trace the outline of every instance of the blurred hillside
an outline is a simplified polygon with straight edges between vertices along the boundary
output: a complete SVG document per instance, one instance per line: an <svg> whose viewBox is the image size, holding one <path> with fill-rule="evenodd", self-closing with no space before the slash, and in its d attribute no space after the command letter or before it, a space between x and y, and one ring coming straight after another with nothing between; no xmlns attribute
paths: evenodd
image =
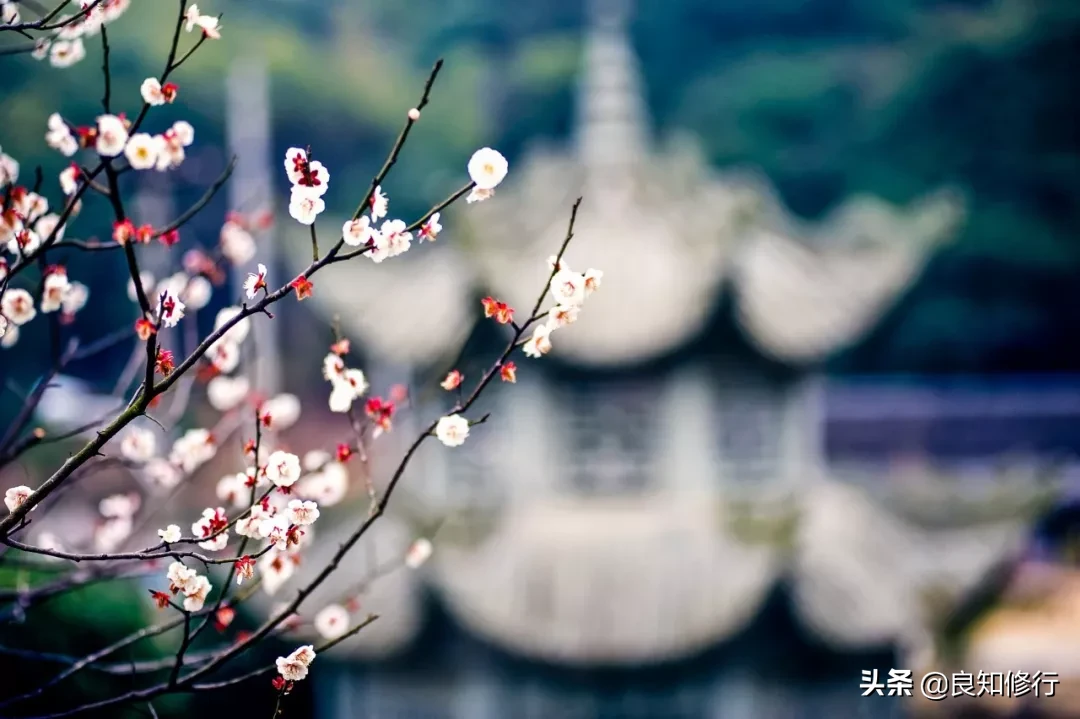
<svg viewBox="0 0 1080 719"><path fill-rule="evenodd" d="M1080 5L1073 0L637 0L634 32L657 132L692 131L716 166L748 165L765 171L794 212L816 218L851 193L868 192L902 203L943 184L966 190L971 211L962 238L932 261L922 279L869 340L839 360L837 371L974 372L1080 370L1080 302L1075 291L1080 273L1080 129L1073 71L1080 59ZM357 187L357 193L330 192L330 211L348 210L379 162L432 61L441 56L448 61L435 98L388 188L400 213L420 211L452 184L470 150L485 143L502 149L514 164L531 141L563 139L570 125L584 11L580 0L521 4L482 0L381 0L321 2L212 0L203 10L224 13L225 40L208 45L179 75L181 100L162 112L163 122L182 113L194 123L202 155L179 172L178 206L197 196L223 164L223 67L231 57L265 56L272 72L276 146L311 143L316 154L332 155L335 188ZM42 140L47 114L56 108L75 122L86 122L100 111L99 48L91 45L82 64L62 72L23 56L1 58L5 79L0 91L0 146L18 155L28 173L38 163L50 178L65 164ZM114 31L114 96L136 108L140 80L158 69L174 11L172 2L139 3ZM211 243L226 206L219 203L194 228ZM76 227L78 237L93 234L91 209Z"/></svg>

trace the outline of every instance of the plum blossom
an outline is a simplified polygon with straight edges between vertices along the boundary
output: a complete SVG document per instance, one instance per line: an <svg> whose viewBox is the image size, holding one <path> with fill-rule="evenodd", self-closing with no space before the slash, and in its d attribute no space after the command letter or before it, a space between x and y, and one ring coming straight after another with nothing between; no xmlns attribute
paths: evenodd
<svg viewBox="0 0 1080 719"><path fill-rule="evenodd" d="M216 452L216 443L212 434L206 429L198 428L189 430L175 441L170 454L170 461L182 470L185 474L189 474L213 457Z"/></svg>
<svg viewBox="0 0 1080 719"><path fill-rule="evenodd" d="M479 190L492 190L502 182L508 171L508 164L506 160L498 151L486 147L478 150L473 154L468 163L468 174Z"/></svg>
<svg viewBox="0 0 1080 719"><path fill-rule="evenodd" d="M218 551L224 548L228 542L228 531L224 531L228 524L228 518L223 507L204 509L202 517L192 525L192 534L198 538L208 538L204 541L199 543L200 547L209 551Z"/></svg>
<svg viewBox="0 0 1080 719"><path fill-rule="evenodd" d="M66 68L79 62L85 58L86 52L84 43L82 38L77 37L71 40L54 40L49 47L49 55L50 63L53 67L62 68Z"/></svg>
<svg viewBox="0 0 1080 719"><path fill-rule="evenodd" d="M184 592L185 596L183 603L184 610L188 612L196 612L202 609L212 587L211 583L206 576L199 575L191 583L188 590Z"/></svg>
<svg viewBox="0 0 1080 719"><path fill-rule="evenodd" d="M244 317L231 326L223 335L220 341L230 342L236 344L242 344L250 332L251 324L249 317ZM214 331L216 332L226 325L243 312L243 308L236 306L232 306L224 308L218 312L215 318Z"/></svg>
<svg viewBox="0 0 1080 719"><path fill-rule="evenodd" d="M602 271L592 268L588 268L584 274L586 296L591 295L595 290L599 288L604 273Z"/></svg>
<svg viewBox="0 0 1080 719"><path fill-rule="evenodd" d="M367 390L369 386L364 373L357 369L344 369L337 375L330 375L332 389L329 401L329 406L332 412L341 413L348 412L354 401L362 396Z"/></svg>
<svg viewBox="0 0 1080 719"><path fill-rule="evenodd" d="M523 350L526 355L533 358L537 358L550 352L552 348L550 337L553 328L546 324L536 325L532 336L524 343Z"/></svg>
<svg viewBox="0 0 1080 719"><path fill-rule="evenodd" d="M550 291L558 304L568 306L581 306L586 296L586 279L584 275L565 268L555 273L550 282Z"/></svg>
<svg viewBox="0 0 1080 719"><path fill-rule="evenodd" d="M164 144L164 140L159 136L155 137L147 133L140 132L130 137L124 149L124 154L131 167L136 170L144 170L154 168L157 163L158 155Z"/></svg>
<svg viewBox="0 0 1080 719"><path fill-rule="evenodd" d="M227 373L234 371L238 367L240 358L240 351L239 347L236 343L220 340L213 345L208 353L207 359L216 372Z"/></svg>
<svg viewBox="0 0 1080 719"><path fill-rule="evenodd" d="M140 86L140 93L145 103L152 106L159 106L167 103L171 103L175 100L178 89L174 83L167 83L163 86L158 79L154 77L147 77Z"/></svg>
<svg viewBox="0 0 1080 719"><path fill-rule="evenodd" d="M140 464L146 463L155 456L156 448L156 437L151 430L140 427L131 427L126 432L120 442L120 450L123 457L129 461Z"/></svg>
<svg viewBox="0 0 1080 719"><path fill-rule="evenodd" d="M59 113L52 113L49 117L47 123L48 130L45 137L46 143L49 147L58 151L66 157L71 157L76 153L79 147L78 141L73 134L67 124Z"/></svg>
<svg viewBox="0 0 1080 719"><path fill-rule="evenodd" d="M97 117L97 137L95 145L96 150L102 157L115 157L123 152L128 140L128 131L124 121L117 116L105 114Z"/></svg>
<svg viewBox="0 0 1080 719"><path fill-rule="evenodd" d="M307 225L313 224L318 215L325 210L325 203L321 197L312 193L308 188L294 186L290 197L289 212L292 217L302 224Z"/></svg>
<svg viewBox="0 0 1080 719"><path fill-rule="evenodd" d="M262 577L262 585L267 594L272 596L291 578L295 571L295 566L293 562L285 552L271 551L259 561L258 568Z"/></svg>
<svg viewBox="0 0 1080 719"><path fill-rule="evenodd" d="M207 15L203 15L200 13L197 5L193 4L187 8L185 15L186 25L186 31L190 33L197 27L201 30L204 36L210 39L220 39L220 25L219 18Z"/></svg>
<svg viewBox="0 0 1080 719"><path fill-rule="evenodd" d="M287 656L277 658L276 665L278 672L282 679L289 682L301 681L307 677L310 665L316 656L313 646L308 645L299 648Z"/></svg>
<svg viewBox="0 0 1080 719"><path fill-rule="evenodd" d="M247 377L241 376L233 377L220 375L210 380L207 386L207 399L216 410L223 412L228 411L238 406L246 397L250 390L250 382Z"/></svg>
<svg viewBox="0 0 1080 719"><path fill-rule="evenodd" d="M418 232L418 238L420 241L427 240L434 243L438 235L443 229L440 223L440 213L436 212L423 224Z"/></svg>
<svg viewBox="0 0 1080 719"><path fill-rule="evenodd" d="M281 429L287 429L297 422L301 413L301 403L295 395L287 393L282 393L266 401L262 407L263 415L271 415L274 428Z"/></svg>
<svg viewBox="0 0 1080 719"><path fill-rule="evenodd" d="M253 299L260 289L267 291L267 286L266 279L267 270L266 266L260 263L257 267L257 272L253 273L249 273L243 284L245 294L248 299Z"/></svg>
<svg viewBox="0 0 1080 719"><path fill-rule="evenodd" d="M43 216L38 219L36 225L36 231L39 237L48 240L54 237L55 232L55 241L59 242L63 237L66 225L60 225L60 216L54 213L50 213Z"/></svg>
<svg viewBox="0 0 1080 719"><path fill-rule="evenodd" d="M349 628L349 613L346 608L338 604L331 604L319 611L314 618L313 623L315 630L325 639L332 640L342 636Z"/></svg>
<svg viewBox="0 0 1080 719"><path fill-rule="evenodd" d="M430 557L433 552L433 544L426 538L417 538L410 546L406 552L405 557L405 565L411 569L416 569L423 565Z"/></svg>
<svg viewBox="0 0 1080 719"><path fill-rule="evenodd" d="M14 2L9 0L0 1L0 24L17 24L20 20L20 15L18 5Z"/></svg>
<svg viewBox="0 0 1080 719"><path fill-rule="evenodd" d="M550 310L547 323L552 330L571 324L576 321L580 312L580 307L570 306L558 305Z"/></svg>
<svg viewBox="0 0 1080 719"><path fill-rule="evenodd" d="M328 461L318 472L314 471L302 479L296 487L297 493L304 497L313 499L322 507L329 507L340 503L347 495L349 483L348 472L345 466L338 462Z"/></svg>
<svg viewBox="0 0 1080 719"><path fill-rule="evenodd" d="M235 221L229 220L222 225L219 235L219 245L222 255L235 265L242 265L254 258L256 250L254 238L245 228Z"/></svg>
<svg viewBox="0 0 1080 719"><path fill-rule="evenodd" d="M250 495L250 490L248 484L249 474L244 472L223 476L216 485L216 494L219 500L230 503L234 508L240 508L245 506Z"/></svg>
<svg viewBox="0 0 1080 719"><path fill-rule="evenodd" d="M181 531L178 525L174 524L170 524L164 529L157 530L157 533L164 543L169 544L178 542L181 538Z"/></svg>
<svg viewBox="0 0 1080 719"><path fill-rule="evenodd" d="M34 319L37 313L31 294L23 288L10 289L5 293L0 301L0 313L16 326L22 326Z"/></svg>
<svg viewBox="0 0 1080 719"><path fill-rule="evenodd" d="M26 502L32 491L28 486L20 485L6 490L4 500L5 504L10 512L14 512L19 507Z"/></svg>
<svg viewBox="0 0 1080 719"><path fill-rule="evenodd" d="M182 474L180 469L170 462L162 458L152 458L142 469L142 477L147 484L166 490L171 489L177 485L182 480Z"/></svg>
<svg viewBox="0 0 1080 719"><path fill-rule="evenodd" d="M456 389L460 386L464 378L462 374L459 370L455 369L448 373L445 379L439 384L443 389L449 391Z"/></svg>
<svg viewBox="0 0 1080 719"><path fill-rule="evenodd" d="M174 593L186 592L194 589L194 582L198 575L196 570L188 567L179 561L174 561L169 565L166 576L169 583L170 590Z"/></svg>
<svg viewBox="0 0 1080 719"><path fill-rule="evenodd" d="M320 514L317 504L313 501L291 500L288 505L288 520L294 525L304 526L313 524L318 518Z"/></svg>
<svg viewBox="0 0 1080 719"><path fill-rule="evenodd" d="M301 472L299 459L296 455L278 450L269 456L265 470L267 478L278 487L290 487L299 479Z"/></svg>
<svg viewBox="0 0 1080 719"><path fill-rule="evenodd" d="M49 272L44 278L40 306L40 310L44 313L51 313L60 310L63 305L63 298L71 286L66 273L61 270Z"/></svg>
<svg viewBox="0 0 1080 719"><path fill-rule="evenodd" d="M366 215L356 219L345 223L342 232L342 238L347 245L355 247L366 245L369 241L373 241L376 235L375 229L371 227L370 220Z"/></svg>
<svg viewBox="0 0 1080 719"><path fill-rule="evenodd" d="M172 291L167 289L160 294L158 304L157 313L164 327L168 328L175 327L184 316L185 305Z"/></svg>
<svg viewBox="0 0 1080 719"><path fill-rule="evenodd" d="M386 216L388 211L388 198L382 191L381 184L375 188L369 201L370 207L370 213L372 221L376 221Z"/></svg>
<svg viewBox="0 0 1080 719"><path fill-rule="evenodd" d="M19 164L14 158L7 154L0 152L0 188L10 184L17 182L19 174Z"/></svg>
<svg viewBox="0 0 1080 719"><path fill-rule="evenodd" d="M131 493L129 494L119 494L110 496L102 500L99 504L99 512L103 517L112 518L130 518L137 512L141 504L141 500L138 494Z"/></svg>
<svg viewBox="0 0 1080 719"><path fill-rule="evenodd" d="M468 420L458 414L451 415L442 417L436 424L435 433L440 442L449 447L456 447L462 445L468 436L470 428Z"/></svg>
<svg viewBox="0 0 1080 719"><path fill-rule="evenodd" d="M388 258L397 256L409 250L411 246L412 234L408 232L406 224L400 220L389 220L384 222L378 233L374 238L374 250L367 255L374 262L379 263Z"/></svg>

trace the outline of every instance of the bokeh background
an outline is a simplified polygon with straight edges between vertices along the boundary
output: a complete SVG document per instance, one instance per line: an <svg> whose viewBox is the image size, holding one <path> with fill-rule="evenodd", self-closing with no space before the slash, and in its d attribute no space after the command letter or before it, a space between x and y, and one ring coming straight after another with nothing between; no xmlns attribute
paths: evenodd
<svg viewBox="0 0 1080 719"><path fill-rule="evenodd" d="M399 383L412 388L415 404L373 452L369 477L383 483L415 428L450 405L436 385L458 356L468 382L490 364L502 335L478 319L479 298L492 293L522 310L531 303L578 194L585 198L569 265L604 269L604 285L543 361L519 359L519 384L496 387L480 409L494 413L461 450L425 448L386 518L321 602L396 556L418 535L432 536L436 554L420 571L394 571L362 594L362 609L383 615L371 628L325 656L286 706L287 716L402 718L1080 716L1080 576L1076 568L1080 435L1080 141L1075 71L1080 55L1080 6L1072 0L550 0L262 1L213 0L202 11L223 14L223 40L209 43L177 74L181 97L149 122L191 121L197 135L183 167L130 184L136 221L162 225L198 199L235 152L241 158L226 190L182 230L180 246L143 255L157 277L176 271L183 250L214 247L227 212L274 213L276 224L257 233L260 256L280 282L307 264L307 232L288 217L284 149L308 144L333 173L322 232L329 238L361 199L437 57L446 61L430 103L385 187L392 216L412 220L463 183L468 155L485 144L506 154L512 171L491 201L444 211L440 240L380 266L360 260L316 276L313 302L283 304L276 320L259 322L252 364L262 393L292 392L306 402L301 421L278 439L299 452L349 438L345 420L327 412L320 364L336 317L378 394ZM42 141L50 111L82 124L100 112L100 48L90 40L85 61L62 71L20 55L0 57L0 147L51 179L67 164ZM83 655L156 617L145 593L153 577L61 595L23 613L5 608L1 644ZM859 696L862 670L1058 672L1054 699L925 701ZM137 111L140 80L160 71L174 16L173 2L140 2L113 27L113 99ZM55 432L104 407L132 347L123 345L67 371L36 421ZM91 287L92 304L66 332L94 339L133 319L122 260L69 254L68 272ZM152 507L154 493L127 470L95 474L70 493L50 530L74 546L92 546L99 498L135 486ZM48 359L45 328L32 326L0 358L5 427ZM181 697L156 705L161 716L271 713L270 689L259 681L213 697ZM365 512L364 472L353 467L351 499L326 512L297 582ZM239 452L224 452L167 505L173 516L198 515L222 475L241 470ZM196 384L164 424L162 442L218 420ZM0 485L35 484L72 447L56 444L0 474ZM113 692L127 680L89 671L37 707ZM0 648L0 674L23 689L57 670ZM68 236L107 238L112 221L105 203L89 201ZM238 295L240 270L196 319L203 332ZM0 564L6 595L52 576ZM253 626L285 589L241 613L229 633ZM162 640L117 661L170 652Z"/></svg>

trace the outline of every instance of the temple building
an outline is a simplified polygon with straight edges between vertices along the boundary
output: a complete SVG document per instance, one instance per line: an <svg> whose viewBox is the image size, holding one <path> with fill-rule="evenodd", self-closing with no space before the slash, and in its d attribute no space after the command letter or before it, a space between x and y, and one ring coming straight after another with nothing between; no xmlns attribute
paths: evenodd
<svg viewBox="0 0 1080 719"><path fill-rule="evenodd" d="M958 195L943 189L903 208L870 196L849 197L826 218L812 223L793 218L765 178L711 168L690 137L654 141L628 31L629 8L595 1L584 49L576 122L570 142L536 147L525 158L511 158L511 173L491 200L445 212L439 241L382 264L334 265L322 273L314 303L326 317L340 316L343 331L356 343L374 388L423 378L428 385L464 350L463 373L475 380L504 340L493 323L480 321L478 298L488 294L528 309L546 280L546 259L559 246L574 199L585 197L566 261L572 268L604 270L604 281L574 325L559 330L552 354L537 361L519 356L517 385L494 385L474 413L492 412L492 420L476 429L461 449L426 445L410 469L373 544L356 548L348 577L328 582L314 604L402 550L417 532L434 532L435 554L420 572L397 571L373 585L363 604L381 615L360 637L334 650L355 661L320 674L320 717L714 716L705 712L721 699L725 716L796 716L783 708L805 705L797 687L760 684L777 655L748 648L762 643L807 665L827 665L837 657L886 663L892 652L921 652L941 604L973 583L1024 540L1025 521L1052 480L1037 482L1041 466L1022 446L1010 462L998 462L1005 445L939 454L922 430L956 412L962 389L920 390L826 377L830 358L865 338L964 219ZM641 691L639 706L658 701L656 713L605 713L589 703L603 701L574 683L593 672L613 672ZM415 427L446 410L454 398L430 393L386 440L372 462L378 472L396 464ZM810 716L855 715L858 662L841 665L836 691L819 694ZM750 667L716 675L726 648L757 657ZM320 565L318 552L335 550L334 534L351 528L325 529L299 579ZM981 490L962 491L973 471L955 463L977 459ZM1023 415L1017 402L994 405L1002 417ZM651 699L644 695L654 682L671 690ZM1080 403L1069 404L1065 417L1080 418ZM665 678L664 667L678 666L678 679ZM303 257L303 241L284 243ZM749 645L747 631L765 632Z"/></svg>

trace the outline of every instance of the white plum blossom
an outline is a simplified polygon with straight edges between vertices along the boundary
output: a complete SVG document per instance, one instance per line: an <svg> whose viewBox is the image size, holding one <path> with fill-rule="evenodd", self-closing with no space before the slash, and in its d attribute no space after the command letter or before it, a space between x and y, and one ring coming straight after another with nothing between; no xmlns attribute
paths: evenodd
<svg viewBox="0 0 1080 719"><path fill-rule="evenodd" d="M194 127L188 122L180 119L173 124L169 132L182 147L187 147L194 143Z"/></svg>
<svg viewBox="0 0 1080 719"><path fill-rule="evenodd" d="M68 286L62 298L61 309L64 314L69 316L73 315L85 307L89 297L89 288L84 284L77 282L72 282Z"/></svg>
<svg viewBox="0 0 1080 719"><path fill-rule="evenodd" d="M197 428L188 430L185 434L175 441L170 454L170 461L182 470L185 474L189 474L213 457L216 452L216 443L212 434L207 429Z"/></svg>
<svg viewBox="0 0 1080 719"><path fill-rule="evenodd" d="M434 242L443 228L440 222L441 213L435 212L421 227L418 233L418 237L421 241L426 240Z"/></svg>
<svg viewBox="0 0 1080 719"><path fill-rule="evenodd" d="M574 323L577 319L580 312L580 307L572 306L557 305L549 311L547 325L553 330Z"/></svg>
<svg viewBox="0 0 1080 719"><path fill-rule="evenodd" d="M433 544L426 538L417 538L410 546L406 552L405 557L405 565L411 569L416 569L423 565L430 557L433 552Z"/></svg>
<svg viewBox="0 0 1080 719"><path fill-rule="evenodd" d="M248 483L249 476L247 472L225 475L218 482L216 486L216 494L219 500L230 503L235 508L245 507L250 496L250 490Z"/></svg>
<svg viewBox="0 0 1080 719"><path fill-rule="evenodd" d="M256 251L256 244L251 234L238 223L230 220L222 225L219 236L219 245L222 255L234 265L242 265L254 258Z"/></svg>
<svg viewBox="0 0 1080 719"><path fill-rule="evenodd" d="M3 0L0 4L0 24L17 24L20 20L20 15L18 6L15 2L8 0Z"/></svg>
<svg viewBox="0 0 1080 719"><path fill-rule="evenodd" d="M320 514L317 504L313 501L305 501L293 499L288 503L288 519L292 524L302 526L311 525L319 518Z"/></svg>
<svg viewBox="0 0 1080 719"><path fill-rule="evenodd" d="M219 342L225 341L233 343L238 345L243 343L250 331L251 325L249 317L244 317L226 331ZM242 308L238 306L230 306L219 311L216 316L214 326L214 332L216 332L243 312Z"/></svg>
<svg viewBox="0 0 1080 719"><path fill-rule="evenodd" d="M169 582L170 590L176 592L186 592L193 587L194 581L198 575L196 570L188 567L179 561L174 561L169 566L167 572L166 577Z"/></svg>
<svg viewBox="0 0 1080 719"><path fill-rule="evenodd" d="M21 326L33 320L37 313L32 296L27 290L17 288L8 290L0 301L0 313L16 326Z"/></svg>
<svg viewBox="0 0 1080 719"><path fill-rule="evenodd" d="M55 231L55 241L59 242L63 237L66 225L60 225L60 216L54 213L50 213L38 218L35 229L38 236L47 240L52 237Z"/></svg>
<svg viewBox="0 0 1080 719"><path fill-rule="evenodd" d="M130 427L125 433L120 443L121 455L129 461L140 464L146 463L153 458L156 452L157 438L151 430L141 427Z"/></svg>
<svg viewBox="0 0 1080 719"><path fill-rule="evenodd" d="M302 224L307 225L313 224L318 215L325 210L325 203L321 197L312 193L307 187L294 186L291 193L289 208L289 212L292 217Z"/></svg>
<svg viewBox="0 0 1080 719"><path fill-rule="evenodd" d="M307 154L304 149L296 147L291 147L286 151L284 164L288 179L293 186L303 179L303 167L307 160Z"/></svg>
<svg viewBox="0 0 1080 719"><path fill-rule="evenodd" d="M262 579L262 585L267 594L272 596L291 578L295 571L295 566L292 560L285 552L271 551L259 561L258 566Z"/></svg>
<svg viewBox="0 0 1080 719"><path fill-rule="evenodd" d="M198 310L204 308L209 302L211 298L213 290L212 283L205 277L199 275L189 278L183 290L180 295L184 301L186 306L194 310Z"/></svg>
<svg viewBox="0 0 1080 719"><path fill-rule="evenodd" d="M133 529L133 521L131 517L115 517L107 519L95 528L93 539L95 549L100 552L105 553L116 551L124 541L130 537Z"/></svg>
<svg viewBox="0 0 1080 719"><path fill-rule="evenodd" d="M25 502L33 491L27 486L21 485L6 489L4 501L9 511L13 512Z"/></svg>
<svg viewBox="0 0 1080 719"><path fill-rule="evenodd" d="M257 267L256 273L249 273L243 284L245 295L248 299L254 299L259 289L267 290L266 279L267 270L266 266L260 263Z"/></svg>
<svg viewBox="0 0 1080 719"><path fill-rule="evenodd" d="M129 494L119 494L110 496L102 500L99 504L99 512L103 517L112 518L128 518L133 516L138 510L141 504L141 500L138 494L133 493Z"/></svg>
<svg viewBox="0 0 1080 719"><path fill-rule="evenodd" d="M533 334L530 338L523 346L523 350L526 355L533 358L537 358L550 352L552 348L550 337L553 328L546 324L540 324L535 327Z"/></svg>
<svg viewBox="0 0 1080 719"><path fill-rule="evenodd" d="M233 371L239 366L240 354L239 346L236 343L220 340L212 346L208 354L208 359L217 372L224 373L228 373Z"/></svg>
<svg viewBox="0 0 1080 719"><path fill-rule="evenodd" d="M508 164L505 158L496 150L485 147L476 151L469 160L467 168L469 174L477 189L484 190L492 190L502 182L508 171Z"/></svg>
<svg viewBox="0 0 1080 719"><path fill-rule="evenodd" d="M299 479L301 472L299 459L296 455L278 450L269 456L265 470L267 478L278 487L290 487Z"/></svg>
<svg viewBox="0 0 1080 719"><path fill-rule="evenodd" d="M188 591L185 591L185 598L183 602L183 607L186 612L196 612L202 609L210 591L212 586L207 577L201 575L196 577L189 585Z"/></svg>
<svg viewBox="0 0 1080 719"><path fill-rule="evenodd" d="M165 104L167 100L160 81L155 77L147 77L140 86L140 93L145 103L152 106L159 106Z"/></svg>
<svg viewBox="0 0 1080 719"><path fill-rule="evenodd" d="M306 452L302 459L302 466L305 471L312 472L319 471L325 465L333 459L330 453L321 449L317 449Z"/></svg>
<svg viewBox="0 0 1080 719"><path fill-rule="evenodd" d="M590 295L600 286L604 272L593 268L590 268L584 272L586 296Z"/></svg>
<svg viewBox="0 0 1080 719"><path fill-rule="evenodd" d="M52 272L47 274L43 282L40 310L44 313L51 313L60 310L63 305L63 298L71 285L65 272Z"/></svg>
<svg viewBox="0 0 1080 719"><path fill-rule="evenodd" d="M291 682L300 681L306 678L309 670L309 666L316 656L313 646L308 645L299 648L287 656L277 658L276 665L278 672L284 680Z"/></svg>
<svg viewBox="0 0 1080 719"><path fill-rule="evenodd" d="M332 389L329 401L329 406L332 412L345 413L351 408L353 402L364 394L369 386L364 373L357 369L344 369L339 375L331 376Z"/></svg>
<svg viewBox="0 0 1080 719"><path fill-rule="evenodd" d="M370 219L365 215L360 218L346 222L343 227L342 234L342 238L347 245L355 247L363 246L375 238L375 232L370 223Z"/></svg>
<svg viewBox="0 0 1080 719"><path fill-rule="evenodd" d="M349 613L346 608L338 604L332 604L325 607L316 614L313 621L314 628L324 639L332 640L342 636L349 628Z"/></svg>
<svg viewBox="0 0 1080 719"><path fill-rule="evenodd" d="M370 201L370 207L369 211L371 216L372 221L376 221L386 216L388 211L388 197L382 191L381 184L375 188Z"/></svg>
<svg viewBox="0 0 1080 719"><path fill-rule="evenodd" d="M175 524L170 524L164 529L157 530L157 533L164 543L169 544L178 542L181 538L181 531L179 526Z"/></svg>
<svg viewBox="0 0 1080 719"><path fill-rule="evenodd" d="M59 173L58 177L58 181L65 196L69 196L75 193L78 189L78 184L79 170L77 166L72 164Z"/></svg>
<svg viewBox="0 0 1080 719"><path fill-rule="evenodd" d="M14 184L18 180L20 165L14 158L7 154L0 152L0 188L10 184Z"/></svg>
<svg viewBox="0 0 1080 719"><path fill-rule="evenodd" d="M129 138L124 149L124 154L131 167L136 170L144 170L151 169L156 166L159 152L163 149L164 141L160 136L155 137L147 133L140 132L133 135Z"/></svg>
<svg viewBox="0 0 1080 719"><path fill-rule="evenodd" d="M228 530L217 533L217 528L226 526L227 516L223 507L204 509L202 517L192 525L193 536L200 538L209 538L205 541L200 542L198 546L209 551L219 551L227 545L229 537Z"/></svg>
<svg viewBox="0 0 1080 719"><path fill-rule="evenodd" d="M175 327L184 316L185 304L172 291L168 289L160 293L157 311L157 315L159 316L164 327L168 328Z"/></svg>
<svg viewBox="0 0 1080 719"><path fill-rule="evenodd" d="M561 305L572 306L579 306L584 302L586 295L586 279L584 275L565 268L555 273L550 282L550 290L557 303Z"/></svg>
<svg viewBox="0 0 1080 719"><path fill-rule="evenodd" d="M182 479L181 469L163 458L153 458L143 467L141 475L146 483L154 487L166 490L174 488Z"/></svg>
<svg viewBox="0 0 1080 719"><path fill-rule="evenodd" d="M144 294L149 295L154 294L155 282L154 276L149 271L142 271L139 275L141 284ZM134 303L138 298L134 280L128 279L127 292L129 299Z"/></svg>
<svg viewBox="0 0 1080 719"><path fill-rule="evenodd" d="M128 140L128 131L123 120L116 116L107 114L97 117L97 137L95 145L96 150L102 157L115 157L123 152Z"/></svg>
<svg viewBox="0 0 1080 719"><path fill-rule="evenodd" d="M384 222L381 228L373 237L374 248L367 256L374 262L379 263L388 258L397 256L409 250L411 246L412 234L406 230L406 224L400 220L389 220Z"/></svg>
<svg viewBox="0 0 1080 719"><path fill-rule="evenodd" d="M197 5L193 4L187 8L185 15L187 32L192 32L194 28L198 27L207 38L214 39L220 39L220 27L219 18L201 14Z"/></svg>
<svg viewBox="0 0 1080 719"><path fill-rule="evenodd" d="M60 114L54 112L49 117L47 123L46 143L49 147L58 151L66 157L74 156L79 147L78 141Z"/></svg>
<svg viewBox="0 0 1080 719"><path fill-rule="evenodd" d="M322 507L329 507L340 503L348 493L348 472L345 466L337 462L329 462L324 468L317 472L312 473L303 478L297 486L297 491L301 496L308 497L314 500Z"/></svg>
<svg viewBox="0 0 1080 719"><path fill-rule="evenodd" d="M301 402L294 394L283 393L273 397L265 402L262 407L262 413L271 415L273 426L277 429L287 429L297 422L301 413Z"/></svg>
<svg viewBox="0 0 1080 719"><path fill-rule="evenodd" d="M207 397L212 407L217 410L223 412L233 409L243 402L250 390L250 382L247 377L243 376L232 377L224 375L219 375L210 380L207 386Z"/></svg>
<svg viewBox="0 0 1080 719"><path fill-rule="evenodd" d="M436 425L435 433L440 442L449 447L454 447L461 446L465 441L469 434L470 429L468 420L458 414L454 414L440 418Z"/></svg>
<svg viewBox="0 0 1080 719"><path fill-rule="evenodd" d="M71 40L57 40L52 42L49 48L49 57L51 65L58 68L65 68L75 64L85 58L86 53L83 39L78 37Z"/></svg>

